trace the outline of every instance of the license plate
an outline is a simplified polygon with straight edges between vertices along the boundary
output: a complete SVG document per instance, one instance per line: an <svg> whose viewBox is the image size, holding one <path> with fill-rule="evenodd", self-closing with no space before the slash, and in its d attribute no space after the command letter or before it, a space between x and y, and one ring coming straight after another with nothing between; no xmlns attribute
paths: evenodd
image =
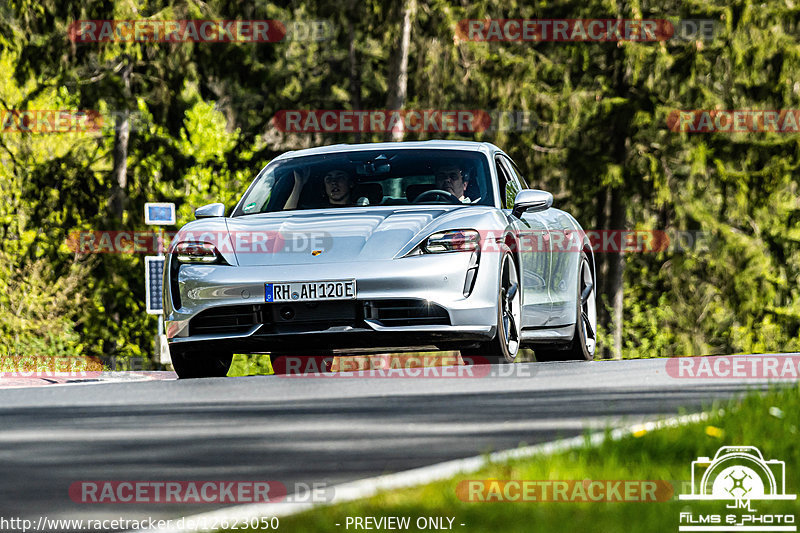
<svg viewBox="0 0 800 533"><path fill-rule="evenodd" d="M281 283L265 283L265 301L269 303L299 301L320 301L356 299L356 280L339 280L334 281L295 282Z"/></svg>

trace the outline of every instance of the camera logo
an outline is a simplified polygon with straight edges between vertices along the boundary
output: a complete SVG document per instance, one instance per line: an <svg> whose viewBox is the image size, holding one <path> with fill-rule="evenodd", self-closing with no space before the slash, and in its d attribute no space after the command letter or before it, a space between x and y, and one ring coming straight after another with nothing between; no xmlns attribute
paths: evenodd
<svg viewBox="0 0 800 533"><path fill-rule="evenodd" d="M758 448L750 446L724 446L719 449L712 461L707 457L700 457L692 463L692 493L679 495L680 500L795 500L797 495L786 495L785 490L785 462L773 459L765 461Z"/></svg>
<svg viewBox="0 0 800 533"><path fill-rule="evenodd" d="M722 446L712 460L707 457L700 457L692 463L691 494L679 494L679 500L711 500L727 502L724 509L706 505L684 507L679 514L679 532L712 532L750 531L797 532L796 515L786 511L780 503L768 507L770 511L779 511L775 514L760 512L751 506L751 500L795 500L797 495L785 493L785 462L773 459L766 461L758 448L750 446Z"/></svg>

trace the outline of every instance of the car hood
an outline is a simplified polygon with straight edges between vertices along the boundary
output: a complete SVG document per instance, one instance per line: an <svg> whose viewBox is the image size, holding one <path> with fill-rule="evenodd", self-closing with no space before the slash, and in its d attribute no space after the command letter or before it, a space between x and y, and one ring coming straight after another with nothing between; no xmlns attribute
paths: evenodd
<svg viewBox="0 0 800 533"><path fill-rule="evenodd" d="M430 234L442 228L452 229L471 228L480 218L495 209L486 207L427 206L416 208L349 208L260 214L226 219L233 247L239 266L251 266L292 264L314 264L391 259L415 245Z"/></svg>

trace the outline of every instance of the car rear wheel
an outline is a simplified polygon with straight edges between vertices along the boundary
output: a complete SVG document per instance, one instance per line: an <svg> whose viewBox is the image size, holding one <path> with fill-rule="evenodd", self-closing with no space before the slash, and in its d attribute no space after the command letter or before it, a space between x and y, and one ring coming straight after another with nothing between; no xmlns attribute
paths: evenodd
<svg viewBox="0 0 800 533"><path fill-rule="evenodd" d="M191 348L172 345L170 351L172 366L180 379L194 378L217 377L225 377L230 369L233 353L204 348Z"/></svg>
<svg viewBox="0 0 800 533"><path fill-rule="evenodd" d="M460 350L462 357L481 357L486 359L488 363L493 364L513 363L520 346L521 302L518 271L510 251L506 247L503 255L498 293L496 334L494 339L486 343L481 343L478 348Z"/></svg>
<svg viewBox="0 0 800 533"><path fill-rule="evenodd" d="M596 305L596 291L591 267L587 255L582 252L579 264L576 323L575 332L570 343L563 348L551 347L534 348L535 357L537 361L560 361L579 360L591 361L594 357L596 346L596 324L597 320Z"/></svg>

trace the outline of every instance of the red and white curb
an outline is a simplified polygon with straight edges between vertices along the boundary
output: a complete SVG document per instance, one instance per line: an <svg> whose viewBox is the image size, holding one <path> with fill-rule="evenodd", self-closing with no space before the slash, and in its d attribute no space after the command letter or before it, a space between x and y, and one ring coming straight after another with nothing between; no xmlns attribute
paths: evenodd
<svg viewBox="0 0 800 533"><path fill-rule="evenodd" d="M84 376L79 372L57 372L23 373L19 372L11 376L0 375L0 389L23 388L67 385L72 386L86 384L133 382L150 381L173 380L178 378L174 372L168 371L117 371L97 372L91 371Z"/></svg>

